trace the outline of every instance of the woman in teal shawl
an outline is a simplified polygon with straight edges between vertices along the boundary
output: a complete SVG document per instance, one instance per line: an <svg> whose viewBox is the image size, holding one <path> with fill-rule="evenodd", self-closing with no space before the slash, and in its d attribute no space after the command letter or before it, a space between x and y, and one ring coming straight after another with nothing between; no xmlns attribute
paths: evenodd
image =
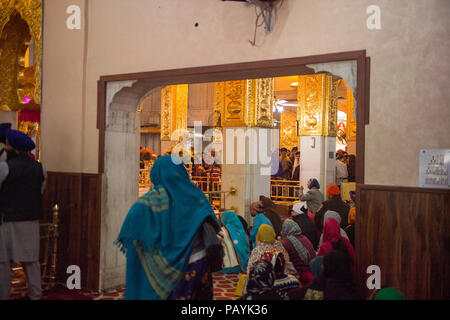
<svg viewBox="0 0 450 320"><path fill-rule="evenodd" d="M232 273L247 272L247 266L250 253L250 249L249 240L241 222L238 217L236 213L232 211L226 211L221 214L221 220L223 225L227 230L233 243L233 246L237 255L239 259L240 265L236 267L232 268L228 268L221 271L223 273Z"/></svg>
<svg viewBox="0 0 450 320"><path fill-rule="evenodd" d="M211 279L206 262L204 245L198 235L203 223L208 218L217 233L221 230L216 217L207 199L201 190L192 183L183 164L174 164L170 155L160 157L156 160L151 170L150 177L153 187L143 196L139 198L131 208L126 217L116 243L126 255L127 260L126 283L125 299L135 300L140 299L158 300L182 298L195 300L197 292L210 290L212 295L212 282L206 286L200 283L200 279Z"/></svg>

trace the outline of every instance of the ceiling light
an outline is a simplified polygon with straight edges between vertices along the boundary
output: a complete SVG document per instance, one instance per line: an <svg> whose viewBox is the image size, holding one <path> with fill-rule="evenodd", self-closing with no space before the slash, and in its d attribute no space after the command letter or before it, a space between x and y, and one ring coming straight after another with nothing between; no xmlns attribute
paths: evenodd
<svg viewBox="0 0 450 320"><path fill-rule="evenodd" d="M293 82L289 85L293 87L295 86L298 86L298 82Z"/></svg>

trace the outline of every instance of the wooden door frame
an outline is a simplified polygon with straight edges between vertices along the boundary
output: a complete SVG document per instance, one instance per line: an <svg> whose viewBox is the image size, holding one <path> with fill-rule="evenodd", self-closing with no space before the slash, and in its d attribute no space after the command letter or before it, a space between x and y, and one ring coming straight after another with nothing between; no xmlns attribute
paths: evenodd
<svg viewBox="0 0 450 320"><path fill-rule="evenodd" d="M308 74L315 73L309 68L305 66L309 64L337 62L356 60L357 64L357 86L356 90L357 108L356 171L356 184L364 184L365 142L365 125L369 123L370 81L370 58L366 56L366 50L344 52L293 58L238 63L178 69L101 76L98 82L97 117L97 127L99 131L98 173L104 173L105 135L106 105L106 83L113 81L146 80L154 81L155 85L164 85L225 81L234 80L242 80L255 78L284 76Z"/></svg>

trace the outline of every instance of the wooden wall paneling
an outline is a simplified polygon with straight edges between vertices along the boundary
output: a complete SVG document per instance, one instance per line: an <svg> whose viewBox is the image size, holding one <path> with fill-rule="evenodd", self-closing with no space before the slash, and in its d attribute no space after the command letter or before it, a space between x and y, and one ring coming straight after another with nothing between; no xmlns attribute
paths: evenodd
<svg viewBox="0 0 450 320"><path fill-rule="evenodd" d="M360 205L356 225L355 245L357 265L357 276L361 289L367 294L366 280L368 276L365 271L369 265L378 265L381 269L382 286L386 285L395 286L409 299L450 299L450 268L448 268L450 261L450 216L449 191L428 189L357 185L357 191Z"/></svg>
<svg viewBox="0 0 450 320"><path fill-rule="evenodd" d="M52 221L52 208L57 203L59 207L59 232L57 262L57 281L65 283L68 276L66 270L69 265L78 265L81 269L81 281L82 287L97 290L99 283L100 242L101 192L101 174L96 174L48 172L47 184L43 197L44 221Z"/></svg>
<svg viewBox="0 0 450 320"><path fill-rule="evenodd" d="M83 282L83 287L97 291L99 287L100 259L100 241L101 219L101 175L97 174L82 174L82 204L81 245L83 249L81 253L81 266L80 266L84 273Z"/></svg>
<svg viewBox="0 0 450 320"><path fill-rule="evenodd" d="M52 217L52 208L57 203L59 207L59 232L57 262L57 281L66 282L67 275L66 272L67 267L72 264L78 264L80 260L80 245L81 233L79 229L81 218L80 214L81 192L81 174L62 173L48 172L48 176L43 198L44 220L51 221Z"/></svg>

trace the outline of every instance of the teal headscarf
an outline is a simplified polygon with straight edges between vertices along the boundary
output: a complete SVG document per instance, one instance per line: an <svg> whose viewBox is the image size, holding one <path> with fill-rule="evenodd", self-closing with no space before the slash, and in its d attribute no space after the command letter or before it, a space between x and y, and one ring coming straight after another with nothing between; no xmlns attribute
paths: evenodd
<svg viewBox="0 0 450 320"><path fill-rule="evenodd" d="M231 211L224 211L221 216L222 223L227 229L230 235L235 250L241 263L239 272L246 272L250 251L249 241L245 231L240 220L235 212Z"/></svg>
<svg viewBox="0 0 450 320"><path fill-rule="evenodd" d="M205 195L191 181L186 170L182 164L177 165L172 162L171 156L167 155L161 157L156 160L151 170L150 177L154 187L136 201L128 213L116 242L127 256L127 266L125 299L147 299L158 300L167 298L181 279L188 264L196 234L200 227L207 217L211 217L217 233L220 229L218 221Z"/></svg>

